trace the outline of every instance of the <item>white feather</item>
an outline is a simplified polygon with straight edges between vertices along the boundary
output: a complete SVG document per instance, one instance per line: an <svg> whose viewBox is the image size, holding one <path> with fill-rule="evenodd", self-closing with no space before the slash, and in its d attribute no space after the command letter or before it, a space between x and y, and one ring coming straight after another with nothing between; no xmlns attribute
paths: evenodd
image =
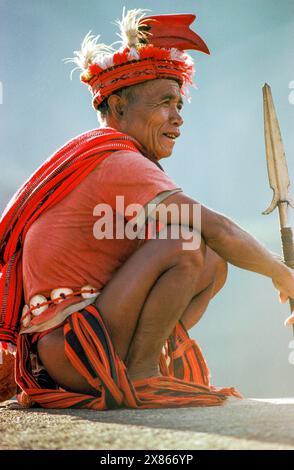
<svg viewBox="0 0 294 470"><path fill-rule="evenodd" d="M179 61L184 62L187 66L191 65L192 67L194 64L194 62L191 56L188 54L175 48L171 48L170 50L170 54L171 60Z"/></svg>
<svg viewBox="0 0 294 470"><path fill-rule="evenodd" d="M121 39L122 45L124 47L136 47L138 44L140 39L146 40L149 33L148 32L140 31L139 28L140 26L144 25L144 20L145 12L150 10L142 9L135 9L125 12L125 8L124 6L123 11L122 19L116 21L120 29L120 34L118 34Z"/></svg>
<svg viewBox="0 0 294 470"><path fill-rule="evenodd" d="M98 56L97 57L95 60L95 64L96 63L103 69L105 69L113 66L114 65L113 60L113 55L111 54L107 54Z"/></svg>
<svg viewBox="0 0 294 470"><path fill-rule="evenodd" d="M131 47L129 52L128 54L128 58L131 60L139 60L140 58L140 57L135 47Z"/></svg>
<svg viewBox="0 0 294 470"><path fill-rule="evenodd" d="M182 61L184 61L184 56L183 52L175 48L171 48L170 51L171 60Z"/></svg>
<svg viewBox="0 0 294 470"><path fill-rule="evenodd" d="M100 36L91 35L91 30L85 37L82 43L80 51L74 51L75 57L71 58L65 59L66 64L67 63L71 62L75 64L83 71L87 70L88 66L92 63L99 63L99 59L103 58L106 54L110 56L113 52L113 48L102 43L97 43Z"/></svg>

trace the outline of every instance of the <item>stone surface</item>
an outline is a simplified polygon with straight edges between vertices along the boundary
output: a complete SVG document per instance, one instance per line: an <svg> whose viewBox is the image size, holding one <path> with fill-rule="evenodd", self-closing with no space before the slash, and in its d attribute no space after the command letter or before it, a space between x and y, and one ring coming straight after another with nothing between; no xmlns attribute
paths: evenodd
<svg viewBox="0 0 294 470"><path fill-rule="evenodd" d="M121 410L101 412L84 410L69 410L20 409L17 403L11 400L0 404L0 450L9 449L127 449L131 450L138 449L146 450L157 449L163 450L222 449L232 450L251 449L294 449L294 398L272 399L247 399L241 400L230 398L224 406L218 407L148 410Z"/></svg>

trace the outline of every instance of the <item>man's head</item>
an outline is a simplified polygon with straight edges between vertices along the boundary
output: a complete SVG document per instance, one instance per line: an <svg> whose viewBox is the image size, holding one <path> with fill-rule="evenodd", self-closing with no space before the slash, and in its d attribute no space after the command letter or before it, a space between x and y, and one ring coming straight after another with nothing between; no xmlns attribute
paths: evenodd
<svg viewBox="0 0 294 470"><path fill-rule="evenodd" d="M180 114L183 104L182 98L179 85L175 80L165 79L156 79L140 84L125 88L110 96L100 112L105 125L112 127L133 137L138 140L150 156L158 160L170 156L174 146L175 140L180 134L179 128L183 124L183 120Z"/></svg>
<svg viewBox="0 0 294 470"><path fill-rule="evenodd" d="M87 85L92 94L92 106L97 111L102 123L115 128L134 137L143 145L150 156L159 160L170 155L174 145L174 141L179 135L179 128L183 122L179 112L182 106L181 94L185 93L185 88L193 83L194 61L185 51L196 50L209 54L209 49L201 38L189 28L197 16L190 14L161 15L145 17L145 11L137 8L126 12L124 8L122 19L117 21L120 29L121 47L117 50L98 41L99 36L95 37L89 32L83 40L80 51L75 51L75 57L68 62L74 62L81 71L80 80Z"/></svg>

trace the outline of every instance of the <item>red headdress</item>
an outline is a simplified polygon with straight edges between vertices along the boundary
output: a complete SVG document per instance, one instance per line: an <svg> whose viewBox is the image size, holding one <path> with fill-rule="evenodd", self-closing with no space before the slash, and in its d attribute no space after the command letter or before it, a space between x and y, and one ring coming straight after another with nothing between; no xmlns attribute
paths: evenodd
<svg viewBox="0 0 294 470"><path fill-rule="evenodd" d="M164 15L144 17L144 10L136 9L123 14L122 20L117 22L120 28L120 34L122 46L116 52L112 47L97 43L99 36L95 37L89 33L85 38L79 51L75 51L76 58L67 60L76 63L82 69L81 80L88 85L93 95L92 105L96 109L110 95L119 89L146 81L158 78L171 78L179 82L181 89L188 84L192 84L192 77L194 70L192 58L184 50L193 49L209 54L209 49L201 38L188 28L197 16L190 14Z"/></svg>

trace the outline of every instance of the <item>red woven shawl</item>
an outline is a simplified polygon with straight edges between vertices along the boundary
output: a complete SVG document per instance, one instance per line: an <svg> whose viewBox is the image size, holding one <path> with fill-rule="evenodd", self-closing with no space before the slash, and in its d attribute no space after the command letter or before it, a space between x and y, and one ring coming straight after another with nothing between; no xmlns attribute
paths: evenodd
<svg viewBox="0 0 294 470"><path fill-rule="evenodd" d="M5 209L0 222L0 342L16 344L20 325L21 311L24 303L22 273L22 248L27 231L38 216L61 200L73 189L101 162L114 151L123 150L129 150L134 151L141 150L139 143L134 139L111 128L103 128L90 131L73 139L67 143L42 164L24 184L13 197Z"/></svg>

